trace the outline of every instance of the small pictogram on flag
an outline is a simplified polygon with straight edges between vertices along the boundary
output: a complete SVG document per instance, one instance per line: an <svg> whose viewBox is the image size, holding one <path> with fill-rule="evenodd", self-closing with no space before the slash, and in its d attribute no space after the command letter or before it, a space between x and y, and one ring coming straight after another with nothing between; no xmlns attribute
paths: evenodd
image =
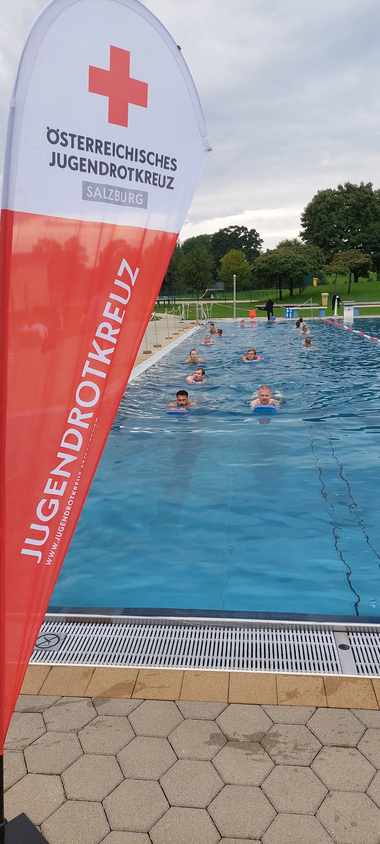
<svg viewBox="0 0 380 844"><path fill-rule="evenodd" d="M130 77L130 52L121 48L110 46L110 70L89 66L89 92L109 97L108 114L108 122L117 125L128 127L128 110L130 104L147 108L148 90L148 84Z"/></svg>

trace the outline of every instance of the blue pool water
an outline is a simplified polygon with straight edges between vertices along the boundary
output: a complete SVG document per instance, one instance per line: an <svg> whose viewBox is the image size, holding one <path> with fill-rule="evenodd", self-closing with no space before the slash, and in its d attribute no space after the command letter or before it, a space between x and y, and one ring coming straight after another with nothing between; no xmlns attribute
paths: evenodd
<svg viewBox="0 0 380 844"><path fill-rule="evenodd" d="M261 323L243 330L230 323L223 324L223 336L210 347L200 346L202 328L128 385L50 603L57 607L123 607L278 613L380 616L380 533L377 509L379 482L379 444L380 344L319 321L309 323L315 350L304 349L293 323ZM187 388L198 404L182 417L166 414L167 401L185 384L191 368L183 363L193 345L205 360L207 383ZM261 384L267 384L286 398L280 412L263 425L249 409L250 399ZM380 319L355 320L355 328L380 337ZM254 345L263 360L245 365L239 357Z"/></svg>

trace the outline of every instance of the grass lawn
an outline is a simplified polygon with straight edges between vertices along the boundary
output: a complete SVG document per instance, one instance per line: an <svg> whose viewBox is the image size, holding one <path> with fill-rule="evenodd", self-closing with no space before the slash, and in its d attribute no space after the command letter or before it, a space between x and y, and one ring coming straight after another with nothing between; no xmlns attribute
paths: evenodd
<svg viewBox="0 0 380 844"><path fill-rule="evenodd" d="M338 276L336 286L333 278L328 279L328 283L315 287L311 286L305 289L302 294L289 297L289 291L284 291L282 300L284 307L275 308L275 316L285 316L285 305L296 307L312 298L313 304L313 315L318 317L318 309L321 305L321 293L329 293L329 302L325 316L330 317L333 313L331 303L333 294L337 292L342 300L352 300L360 305L360 302L380 302L380 281L362 279L356 284L352 281L350 293L348 295L348 282L344 277ZM264 304L270 296L278 305L281 301L275 297L275 290L252 290L252 297L253 301L251 304L251 291L238 291L237 295L236 318L249 318L250 310ZM231 300L231 293L227 291L225 304L224 299L201 301L205 305L210 306L212 301L212 319L217 319L233 317L233 304ZM380 306L361 308L360 316L380 315ZM195 319L195 300L189 311L189 319ZM311 316L311 309L300 312L305 317ZM258 316L265 316L265 312L255 310ZM161 307L157 309L157 313L164 312L165 308ZM179 305L181 300L176 300L176 310ZM343 314L343 308L340 308L339 314ZM189 302L189 298L183 300Z"/></svg>

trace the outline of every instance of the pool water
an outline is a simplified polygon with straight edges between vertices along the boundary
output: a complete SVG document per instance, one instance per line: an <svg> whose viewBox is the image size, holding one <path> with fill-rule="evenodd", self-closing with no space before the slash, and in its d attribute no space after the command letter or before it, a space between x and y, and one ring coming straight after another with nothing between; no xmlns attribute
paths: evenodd
<svg viewBox="0 0 380 844"><path fill-rule="evenodd" d="M380 344L321 321L309 322L314 349L304 349L293 322L259 323L243 330L230 322L223 324L223 335L210 347L200 345L205 329L201 329L134 380L126 390L50 603L66 607L117 607L223 611L266 614L306 613L339 616L380 616L380 530L377 510L379 483L379 446ZM187 389L186 378L193 368L183 363L194 346L205 360L207 382L187 387L196 405L180 417L166 413L167 403L179 388ZM280 412L262 422L249 410L250 397L264 383L283 396ZM380 338L380 319L356 319L354 328ZM263 360L245 364L240 357L253 345Z"/></svg>

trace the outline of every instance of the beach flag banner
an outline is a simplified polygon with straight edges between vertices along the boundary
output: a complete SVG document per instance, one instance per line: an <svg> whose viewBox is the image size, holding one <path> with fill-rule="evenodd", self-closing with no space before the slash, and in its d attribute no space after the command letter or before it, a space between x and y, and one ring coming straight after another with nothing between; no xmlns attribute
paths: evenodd
<svg viewBox="0 0 380 844"><path fill-rule="evenodd" d="M136 0L53 0L37 18L23 51L10 110L1 223L1 322L3 371L1 409L2 486L1 503L1 698L2 736L3 740L49 600L150 316L171 255L210 149L195 85L178 46L158 20Z"/></svg>

